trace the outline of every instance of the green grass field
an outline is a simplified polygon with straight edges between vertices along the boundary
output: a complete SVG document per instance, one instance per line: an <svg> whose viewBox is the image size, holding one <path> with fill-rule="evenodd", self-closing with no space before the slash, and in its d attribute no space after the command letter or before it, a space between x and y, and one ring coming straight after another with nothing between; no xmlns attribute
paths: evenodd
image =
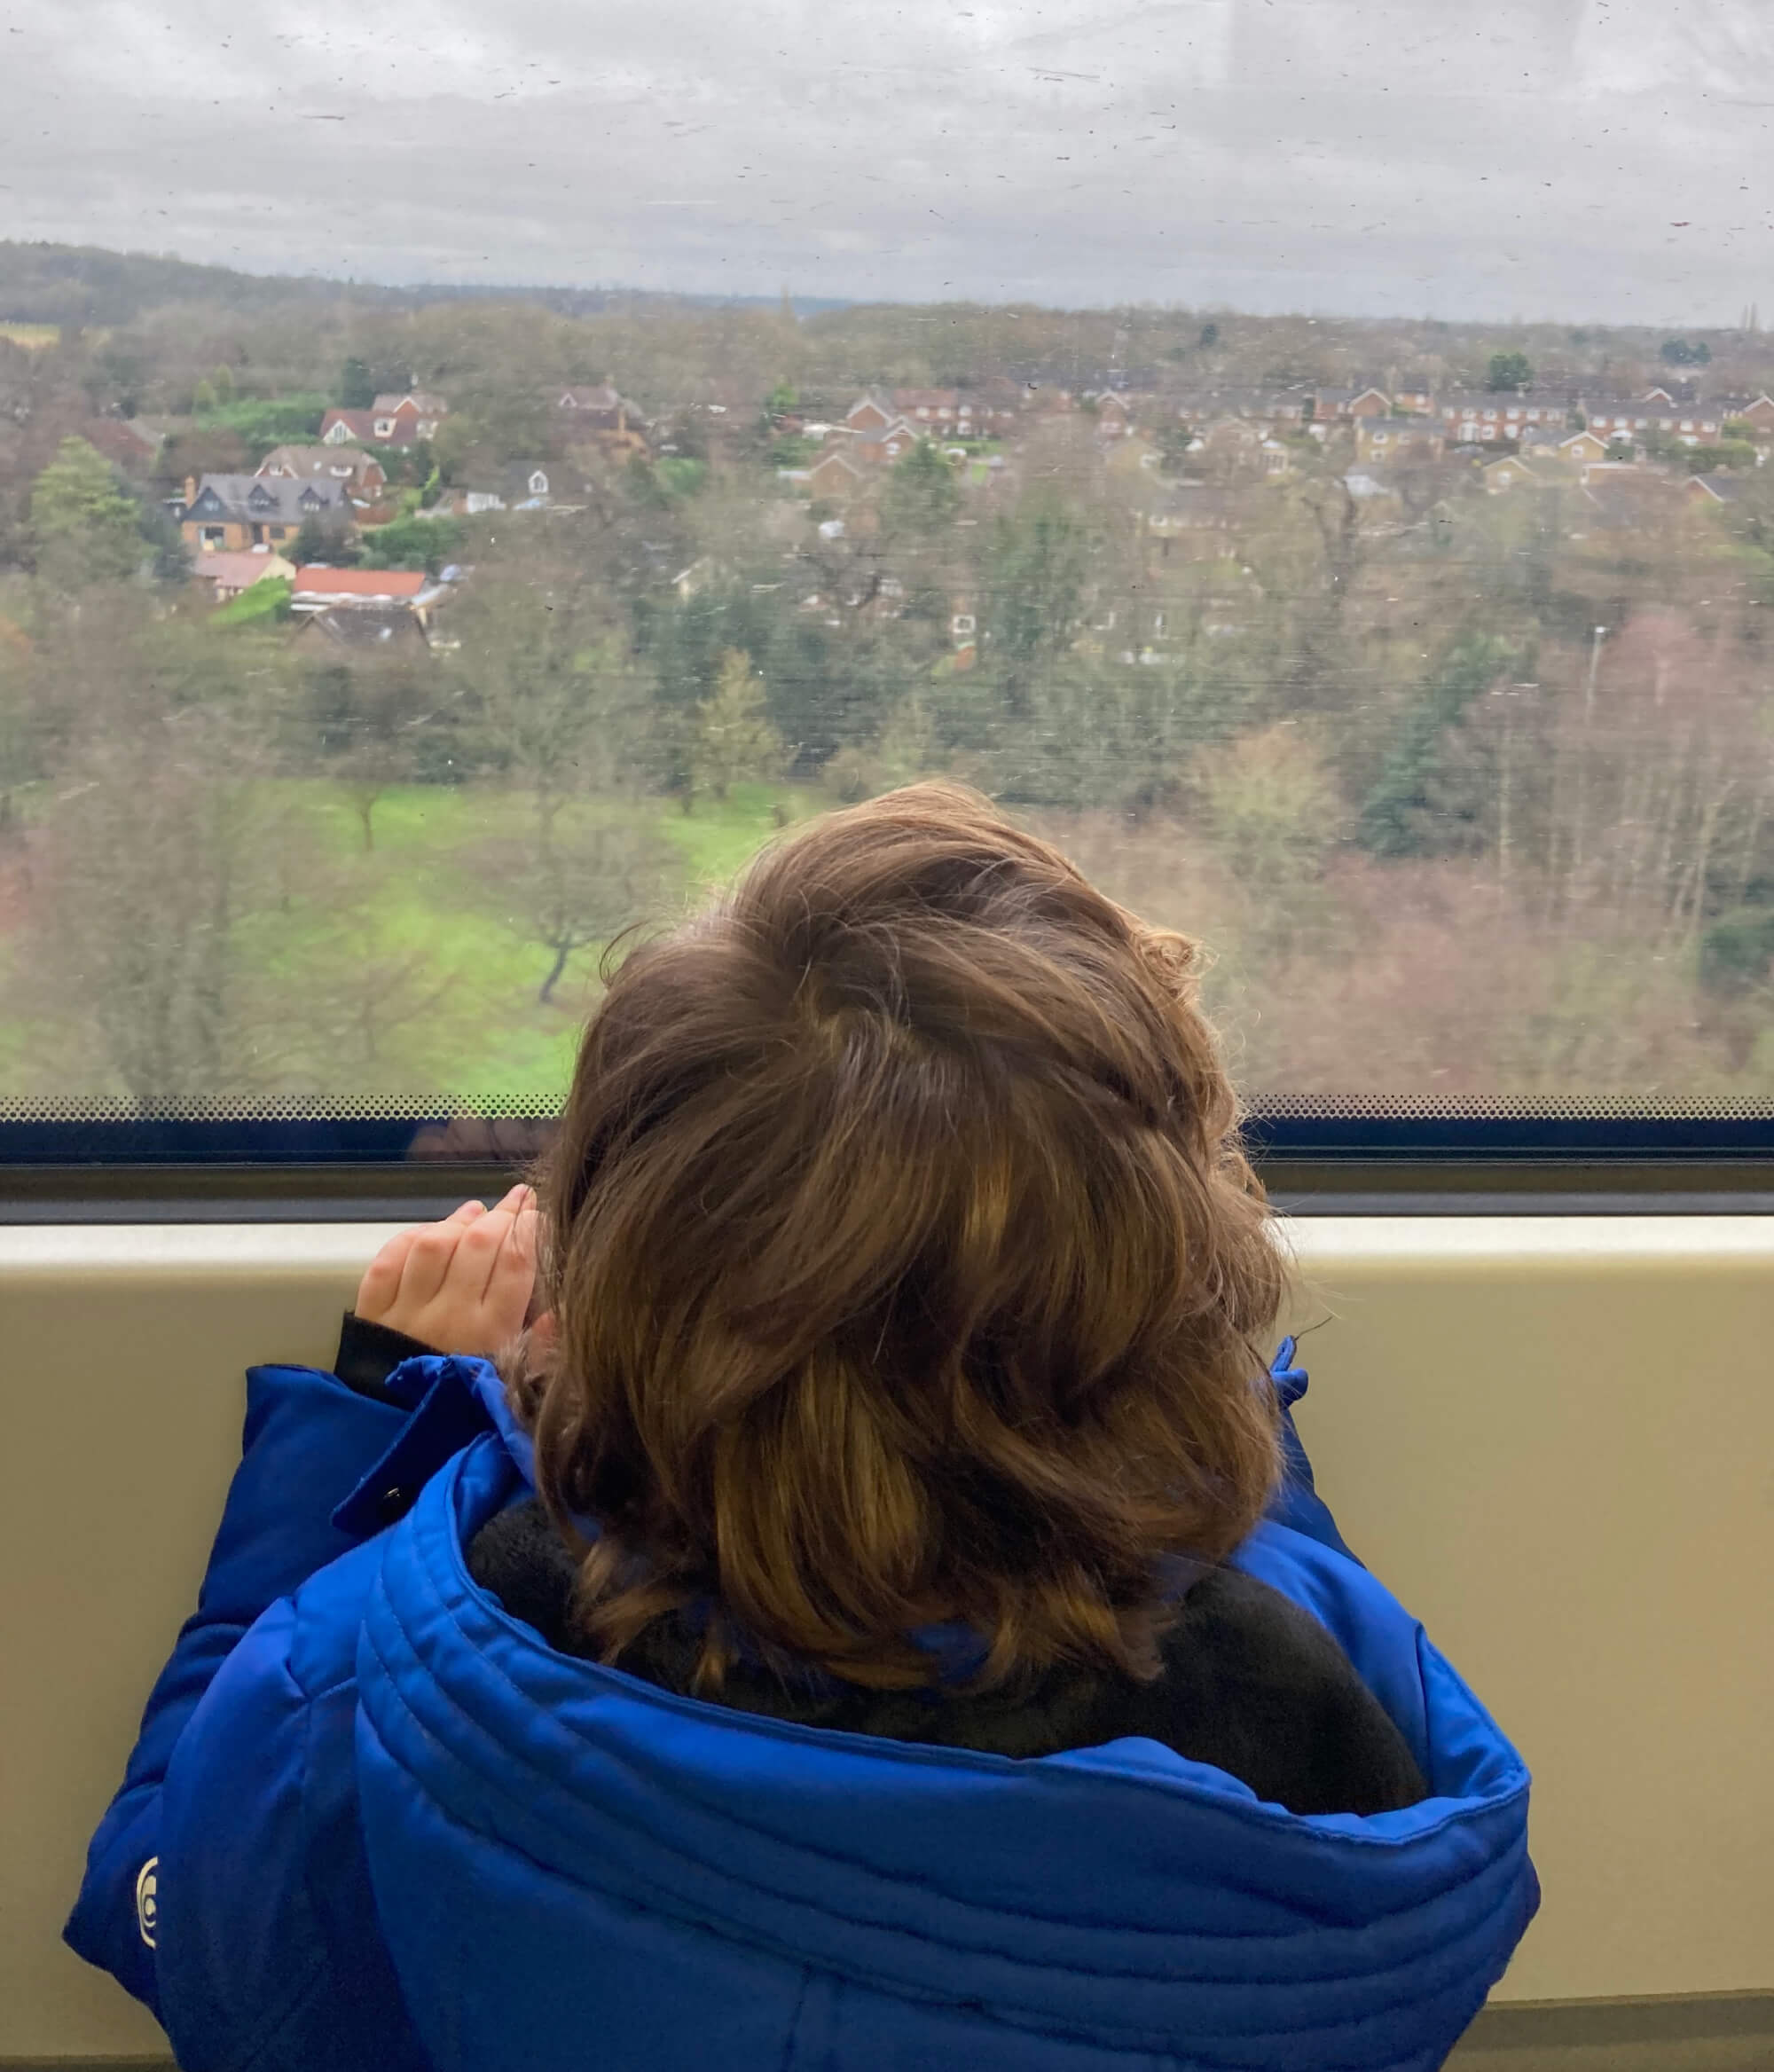
<svg viewBox="0 0 1774 2072"><path fill-rule="evenodd" d="M408 1096L552 1106L563 1093L579 1031L598 991L599 944L576 953L546 1004L537 997L553 957L506 911L482 859L526 826L527 801L498 791L402 785L382 793L373 804L373 848L366 850L357 804L346 787L314 779L267 783L253 804L263 880L235 931L237 1007L257 1054L246 1079L255 1092L321 1099ZM590 801L576 811L582 821L621 817L655 830L681 858L681 880L666 896L662 919L733 875L776 828L775 810L799 820L832 803L814 789L741 783L726 800L702 799L687 816L675 800ZM0 1013L0 1100L122 1093L94 1080L102 1068L82 1026L38 1009L34 1019ZM29 930L22 924L0 939L0 999L15 999Z"/></svg>

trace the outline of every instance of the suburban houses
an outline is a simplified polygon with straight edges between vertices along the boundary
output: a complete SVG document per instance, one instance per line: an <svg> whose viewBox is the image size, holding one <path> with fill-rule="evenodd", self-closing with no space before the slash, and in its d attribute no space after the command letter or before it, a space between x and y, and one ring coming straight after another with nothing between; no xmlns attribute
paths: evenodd
<svg viewBox="0 0 1774 2072"><path fill-rule="evenodd" d="M573 438L587 438L603 451L613 453L645 452L648 443L648 422L640 409L608 383L589 387L569 387L560 394L554 408L567 419Z"/></svg>
<svg viewBox="0 0 1774 2072"><path fill-rule="evenodd" d="M255 471L260 477L302 481L326 480L342 483L353 499L372 502L387 483L387 472L373 454L356 447L336 443L309 446L281 445L269 452Z"/></svg>
<svg viewBox="0 0 1774 2072"><path fill-rule="evenodd" d="M331 409L326 412L318 436L323 444L343 445L354 443L404 449L433 438L449 409L446 402L435 396L411 391L403 395L377 395L370 409Z"/></svg>
<svg viewBox="0 0 1774 2072"><path fill-rule="evenodd" d="M331 480L233 475L205 475L200 481L190 480L177 516L185 544L201 554L217 551L239 552L291 543L307 519L349 519L351 508L342 483Z"/></svg>
<svg viewBox="0 0 1774 2072"><path fill-rule="evenodd" d="M1525 382L1518 388L1444 388L1405 374L1338 385L1192 382L1158 372L1072 386L1048 377L998 375L971 387L875 387L802 399L780 390L761 412L779 505L762 530L788 540L808 519L826 547L875 531L882 485L920 449L946 464L960 499L956 523L970 525L1061 454L1095 454L1105 491L1134 510L1154 565L1226 564L1282 487L1301 476L1338 484L1362 533L1395 534L1464 491L1485 497L1565 489L1558 523L1574 538L1631 527L1663 512L1730 507L1745 475L1774 451L1774 396L1763 392L1706 397L1692 384L1656 383L1624 395L1580 383ZM311 439L270 446L252 475L213 473L188 479L173 511L203 584L221 606L278 577L303 647L351 666L423 653L436 644L437 615L467 571L324 565L329 540L343 563L361 558L356 542L405 516L466 522L509 514L529 526L569 518L585 508L600 467L703 465L671 459L698 424L693 451L733 440L748 408L738 393L647 412L611 381L561 387L536 398L551 429L546 451L465 469L443 483L425 446L451 415L450 399L416 386L377 395L369 409L328 408ZM891 618L905 609L906 584L891 566L846 600L814 585L796 608L817 618L851 608ZM956 593L946 616L954 667L971 666L983 633L977 600ZM1154 604L1138 637L1106 622L1095 630L1137 660L1154 660L1166 640L1165 609ZM729 576L706 554L673 579L681 599ZM137 459L158 449L161 433L119 425L111 443Z"/></svg>

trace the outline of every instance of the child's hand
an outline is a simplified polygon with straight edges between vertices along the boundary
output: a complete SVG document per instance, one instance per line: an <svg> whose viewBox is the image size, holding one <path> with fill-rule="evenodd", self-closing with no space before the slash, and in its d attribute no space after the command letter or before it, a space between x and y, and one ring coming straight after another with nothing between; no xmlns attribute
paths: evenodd
<svg viewBox="0 0 1774 2072"><path fill-rule="evenodd" d="M355 1306L359 1317L404 1333L443 1353L490 1356L523 1330L535 1281L538 1218L533 1190L520 1184L490 1211L479 1201L468 1201L444 1220L403 1232L383 1246L363 1277Z"/></svg>

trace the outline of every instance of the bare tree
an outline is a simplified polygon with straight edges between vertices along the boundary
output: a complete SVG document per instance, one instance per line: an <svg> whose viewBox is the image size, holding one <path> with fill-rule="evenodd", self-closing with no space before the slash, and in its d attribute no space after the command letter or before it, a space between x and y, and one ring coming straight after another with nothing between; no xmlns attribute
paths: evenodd
<svg viewBox="0 0 1774 2072"><path fill-rule="evenodd" d="M144 1111L185 1100L209 1101L255 1083L255 1058L237 1012L242 971L236 926L251 899L249 882L263 847L264 828L248 797L238 747L211 714L158 714L87 744L62 773L43 820L33 906L40 952L35 968L63 1027L84 1030L103 1073Z"/></svg>
<svg viewBox="0 0 1774 2072"><path fill-rule="evenodd" d="M479 853L477 873L511 926L549 953L552 960L538 992L538 1004L548 1005L575 953L610 939L632 923L655 914L680 874L678 851L662 837L626 819L608 817L608 801L572 812L556 814L515 840L487 844Z"/></svg>

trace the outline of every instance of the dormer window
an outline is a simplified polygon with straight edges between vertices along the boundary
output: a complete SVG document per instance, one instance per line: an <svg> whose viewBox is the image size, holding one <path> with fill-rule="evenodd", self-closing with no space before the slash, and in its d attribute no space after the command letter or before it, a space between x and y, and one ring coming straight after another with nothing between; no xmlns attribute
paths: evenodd
<svg viewBox="0 0 1774 2072"><path fill-rule="evenodd" d="M389 438L393 436L395 429L395 420L391 418L378 418L373 422L373 429L375 436L379 438Z"/></svg>

